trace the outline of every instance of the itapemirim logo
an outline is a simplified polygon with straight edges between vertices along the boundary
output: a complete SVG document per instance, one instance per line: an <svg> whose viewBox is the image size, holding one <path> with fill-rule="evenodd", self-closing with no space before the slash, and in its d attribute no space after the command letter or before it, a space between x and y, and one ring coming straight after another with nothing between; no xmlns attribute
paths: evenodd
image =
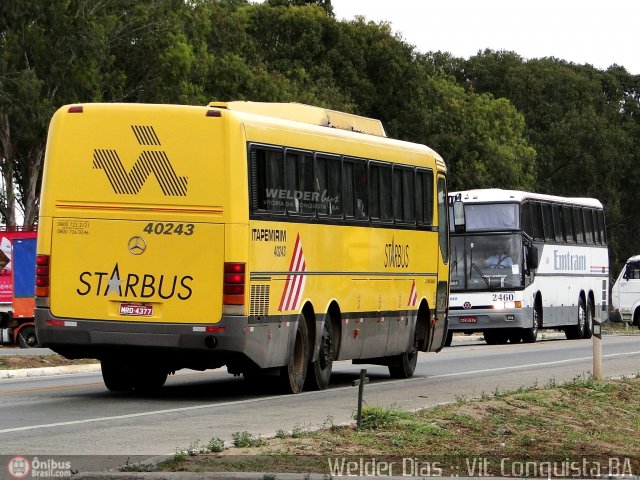
<svg viewBox="0 0 640 480"><path fill-rule="evenodd" d="M186 176L178 176L175 171L166 153L162 150L142 150L131 170L127 171L123 165L116 149L94 149L93 168L103 169L115 193L120 194L138 194L150 174L154 175L162 191L165 196L186 196L188 179ZM155 145L160 146L161 144L152 126L143 126L131 125L132 131L140 145Z"/></svg>

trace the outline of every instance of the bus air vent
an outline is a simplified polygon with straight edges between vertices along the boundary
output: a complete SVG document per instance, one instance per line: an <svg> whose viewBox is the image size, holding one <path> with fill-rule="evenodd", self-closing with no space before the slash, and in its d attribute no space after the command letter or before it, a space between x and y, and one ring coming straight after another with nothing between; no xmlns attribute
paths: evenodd
<svg viewBox="0 0 640 480"><path fill-rule="evenodd" d="M267 316L269 309L269 301L270 285L251 285L250 300L250 316Z"/></svg>

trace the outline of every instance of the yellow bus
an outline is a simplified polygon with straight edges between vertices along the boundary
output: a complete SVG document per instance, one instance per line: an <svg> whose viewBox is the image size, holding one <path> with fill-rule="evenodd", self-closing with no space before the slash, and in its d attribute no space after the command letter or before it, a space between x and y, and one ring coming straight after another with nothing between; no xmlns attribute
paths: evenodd
<svg viewBox="0 0 640 480"><path fill-rule="evenodd" d="M168 374L183 368L202 370L226 366L229 373L250 379L274 374L285 393L328 387L334 360L387 365L392 378L407 378L414 374L418 351L441 351L446 337L449 268L446 167L440 156L428 147L387 138L380 121L306 105L250 102L228 102L197 106L125 104L85 104L64 106L55 113L50 125L43 176L36 269L36 327L41 344L68 358L99 358L106 387L113 391L146 390L163 386Z"/></svg>

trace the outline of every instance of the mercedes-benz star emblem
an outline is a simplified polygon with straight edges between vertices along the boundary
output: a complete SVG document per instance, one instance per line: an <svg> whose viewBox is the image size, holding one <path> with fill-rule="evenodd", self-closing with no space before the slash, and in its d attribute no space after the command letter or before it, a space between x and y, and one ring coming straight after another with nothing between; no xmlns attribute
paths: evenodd
<svg viewBox="0 0 640 480"><path fill-rule="evenodd" d="M146 250L146 242L143 238L138 236L134 236L129 240L128 245L128 249L131 254L135 255L139 255L143 254Z"/></svg>

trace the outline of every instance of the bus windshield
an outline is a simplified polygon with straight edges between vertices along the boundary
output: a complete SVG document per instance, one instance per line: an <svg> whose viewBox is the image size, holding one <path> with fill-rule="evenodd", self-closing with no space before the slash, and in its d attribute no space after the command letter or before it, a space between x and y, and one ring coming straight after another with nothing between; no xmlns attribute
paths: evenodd
<svg viewBox="0 0 640 480"><path fill-rule="evenodd" d="M522 237L518 234L494 234L490 235L456 235L451 238L452 253L451 270L451 291L512 289L523 286L523 256Z"/></svg>

